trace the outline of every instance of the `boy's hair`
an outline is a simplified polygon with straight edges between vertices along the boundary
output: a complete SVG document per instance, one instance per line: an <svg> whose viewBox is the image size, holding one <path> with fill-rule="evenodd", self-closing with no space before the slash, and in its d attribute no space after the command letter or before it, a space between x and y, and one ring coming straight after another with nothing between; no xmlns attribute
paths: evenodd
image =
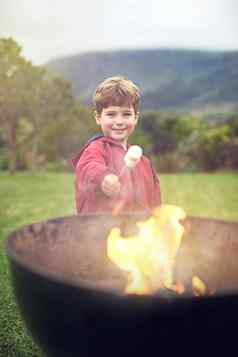
<svg viewBox="0 0 238 357"><path fill-rule="evenodd" d="M128 106L132 105L134 108L136 114L139 108L140 95L138 87L130 80L125 77L120 76L111 77L106 79L106 80L99 84L94 93L93 99L94 107L97 113L101 115L103 108L107 108L109 106Z"/></svg>

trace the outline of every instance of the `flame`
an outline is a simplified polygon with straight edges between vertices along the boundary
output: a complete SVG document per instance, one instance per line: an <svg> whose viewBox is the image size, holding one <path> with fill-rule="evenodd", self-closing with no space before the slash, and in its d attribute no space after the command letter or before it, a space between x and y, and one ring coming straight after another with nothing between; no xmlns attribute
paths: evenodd
<svg viewBox="0 0 238 357"><path fill-rule="evenodd" d="M164 205L155 209L152 216L146 221L137 223L139 230L138 234L125 237L122 236L119 228L113 228L109 234L107 244L107 251L108 257L122 269L130 273L126 290L127 293L143 294L150 294L163 287L173 290L179 293L183 293L184 289L182 283L173 283L173 270L175 263L175 257L180 246L184 230L183 226L179 222L180 219L184 219L186 216L185 212L179 207L171 205Z"/></svg>
<svg viewBox="0 0 238 357"><path fill-rule="evenodd" d="M192 281L192 283L194 295L199 296L205 295L205 294L207 290L205 283L197 276L193 276Z"/></svg>

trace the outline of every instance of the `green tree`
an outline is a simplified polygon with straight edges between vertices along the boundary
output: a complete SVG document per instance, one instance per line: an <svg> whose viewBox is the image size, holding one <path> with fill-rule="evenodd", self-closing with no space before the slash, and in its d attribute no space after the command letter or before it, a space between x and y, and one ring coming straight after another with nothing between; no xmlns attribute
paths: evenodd
<svg viewBox="0 0 238 357"><path fill-rule="evenodd" d="M215 170L221 168L229 166L227 161L228 157L224 150L225 146L230 144L231 138L231 131L229 125L222 125L224 126L212 127L203 131L197 141L196 145L193 149L192 154L193 158L198 162L201 168L207 171Z"/></svg>
<svg viewBox="0 0 238 357"><path fill-rule="evenodd" d="M29 88L32 88L28 97L28 110L27 108L28 119L32 126L32 130L31 135L27 138L28 146L30 142L30 155L32 159L31 168L34 169L37 167L37 159L43 146L42 139L50 127L52 132L53 132L55 128L66 125L70 118L72 109L74 105L74 101L71 83L61 78L52 76L49 72L39 67L30 78ZM43 153L47 156L47 151ZM49 146L53 144L49 142Z"/></svg>
<svg viewBox="0 0 238 357"><path fill-rule="evenodd" d="M152 141L153 153L155 154L159 153L162 154L176 150L177 144L175 132L175 127L178 115L176 113L156 112L146 112L143 116L141 120L141 125L144 132L150 135Z"/></svg>
<svg viewBox="0 0 238 357"><path fill-rule="evenodd" d="M62 78L54 76L44 68L39 66L34 66L28 61L21 56L21 47L11 38L9 39L0 39L0 122L7 147L9 155L9 169L13 174L17 168L19 156L27 156L29 160L31 168L35 168L42 144L42 138L49 127L56 127L69 120L75 101L73 96L71 83Z"/></svg>
<svg viewBox="0 0 238 357"><path fill-rule="evenodd" d="M26 95L27 91L25 79L29 71L29 67L32 67L31 63L27 61L20 55L21 51L21 47L12 39L0 39L0 123L4 131L5 139L8 147L9 155L9 168L12 173L15 171L17 166L18 138L19 123L20 119L26 112Z"/></svg>

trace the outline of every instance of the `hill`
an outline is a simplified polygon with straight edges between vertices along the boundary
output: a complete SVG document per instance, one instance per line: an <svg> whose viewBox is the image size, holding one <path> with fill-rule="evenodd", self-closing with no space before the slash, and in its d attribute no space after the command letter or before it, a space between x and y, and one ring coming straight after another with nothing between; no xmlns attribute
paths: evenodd
<svg viewBox="0 0 238 357"><path fill-rule="evenodd" d="M175 109L192 108L201 109L205 107L213 107L223 106L227 108L237 106L238 100L238 51L213 51L191 50L169 49L153 49L149 50L130 50L116 51L94 52L64 57L50 61L46 65L50 70L63 76L72 82L75 94L86 104L90 104L92 94L95 87L99 82L108 77L120 74L130 78L141 88L143 96L142 105L142 109Z"/></svg>

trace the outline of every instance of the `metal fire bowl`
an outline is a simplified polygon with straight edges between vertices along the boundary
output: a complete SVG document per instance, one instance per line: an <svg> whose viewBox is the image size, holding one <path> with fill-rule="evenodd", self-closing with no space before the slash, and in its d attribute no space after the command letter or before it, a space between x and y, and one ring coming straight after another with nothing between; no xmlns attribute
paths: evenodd
<svg viewBox="0 0 238 357"><path fill-rule="evenodd" d="M115 357L150 356L175 353L186 355L201 353L205 354L210 350L213 354L226 347L226 355L236 347L238 319L238 223L230 223L221 221L190 217L184 221L185 235L176 262L175 277L185 283L188 292L180 296L165 290L152 295L127 295L123 293L127 277L106 257L106 238L112 226L119 226L126 233L136 229L135 222L145 217L130 215L115 217L108 215L86 215L55 219L29 225L11 234L7 239L6 247L11 269L12 281L17 301L27 326L34 339L43 350L44 356L59 357L65 356L70 357L106 356ZM201 297L192 296L191 281L193 275L198 275L208 287L208 295Z"/></svg>

